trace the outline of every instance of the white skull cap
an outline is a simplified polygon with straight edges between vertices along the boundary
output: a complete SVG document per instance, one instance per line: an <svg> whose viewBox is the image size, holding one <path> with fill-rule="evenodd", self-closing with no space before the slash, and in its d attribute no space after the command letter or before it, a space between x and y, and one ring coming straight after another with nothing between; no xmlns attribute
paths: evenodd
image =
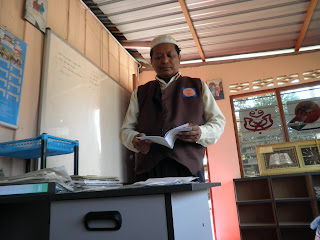
<svg viewBox="0 0 320 240"><path fill-rule="evenodd" d="M150 50L154 48L156 46L163 43L170 43L174 44L178 46L177 42L176 41L171 35L165 34L166 35L161 35L156 37L151 41L151 45Z"/></svg>

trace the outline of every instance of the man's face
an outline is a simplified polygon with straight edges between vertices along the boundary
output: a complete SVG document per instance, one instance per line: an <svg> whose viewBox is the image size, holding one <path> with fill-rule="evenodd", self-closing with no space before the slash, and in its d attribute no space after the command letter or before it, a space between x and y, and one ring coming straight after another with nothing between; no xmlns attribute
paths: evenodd
<svg viewBox="0 0 320 240"><path fill-rule="evenodd" d="M151 61L153 68L157 74L158 77L165 80L168 80L178 72L180 64L181 57L180 53L179 56L175 48L175 45L170 43L163 43L158 45L153 48L153 53Z"/></svg>

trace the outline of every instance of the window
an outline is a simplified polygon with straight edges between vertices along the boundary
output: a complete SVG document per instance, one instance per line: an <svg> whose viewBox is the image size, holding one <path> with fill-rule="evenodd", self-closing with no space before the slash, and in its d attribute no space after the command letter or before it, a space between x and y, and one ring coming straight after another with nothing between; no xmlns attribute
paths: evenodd
<svg viewBox="0 0 320 240"><path fill-rule="evenodd" d="M255 150L255 146L293 141L312 139L316 138L316 134L320 132L320 84L317 85L301 87L276 89L271 91L266 91L249 95L236 96L232 96L232 101L234 112L234 123L236 124L237 134L238 153L241 171L243 177L252 177L259 176L259 172Z"/></svg>
<svg viewBox="0 0 320 240"><path fill-rule="evenodd" d="M320 84L312 87L308 87L291 90L283 91L280 93L283 106L285 116L285 120L287 124L287 129L289 137L289 141L295 141L306 140L310 139L315 138L316 134L320 132L319 129L320 125L319 121L320 99ZM289 123L295 119L298 120L299 116L297 118L295 111L299 111L299 107L303 112L298 113L298 115L308 115L304 121L309 123L307 124L299 125L299 121L296 123ZM302 119L305 116L301 116Z"/></svg>

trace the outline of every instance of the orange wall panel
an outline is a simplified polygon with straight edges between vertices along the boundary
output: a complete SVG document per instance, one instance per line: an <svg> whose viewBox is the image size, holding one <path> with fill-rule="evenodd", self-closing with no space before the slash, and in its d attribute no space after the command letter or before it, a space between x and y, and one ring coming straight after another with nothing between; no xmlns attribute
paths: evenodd
<svg viewBox="0 0 320 240"><path fill-rule="evenodd" d="M21 97L21 101L19 115L19 123L18 121L19 128L16 132L16 138L21 139L36 136L38 115L38 106L39 98L41 73L42 57L42 51L44 44L44 36L41 31L36 28L32 25L28 23L26 23L25 37L24 41L28 44L27 49L27 53L26 58L24 75L22 92Z"/></svg>
<svg viewBox="0 0 320 240"><path fill-rule="evenodd" d="M69 25L68 38L68 42L79 51L84 54L85 46L85 28L86 14L86 10L82 4L77 0L70 0L69 17Z"/></svg>
<svg viewBox="0 0 320 240"><path fill-rule="evenodd" d="M119 59L116 59L113 55L109 54L109 73L111 77L115 80L119 82L120 74L120 68Z"/></svg>
<svg viewBox="0 0 320 240"><path fill-rule="evenodd" d="M133 75L135 75L136 81L136 83L138 79L137 78L138 74L137 73L138 64L133 61L130 61L130 58L129 60L129 84L130 82L129 86L129 88L130 86L129 91L133 91L134 89L133 79Z"/></svg>
<svg viewBox="0 0 320 240"><path fill-rule="evenodd" d="M25 23L23 15L24 15L24 0L10 0L12 1L4 0L0 0L0 25L13 34L22 40L24 39L24 35Z"/></svg>
<svg viewBox="0 0 320 240"><path fill-rule="evenodd" d="M69 1L63 0L48 0L48 6L47 23L47 27L51 28L54 31L60 36L64 39L67 39L68 35L68 22Z"/></svg>
<svg viewBox="0 0 320 240"><path fill-rule="evenodd" d="M98 23L97 19L93 16L91 12L87 11L86 12L86 34L85 51L85 55L94 62L97 66L101 67L101 49L102 41L102 28L100 24L96 24Z"/></svg>
<svg viewBox="0 0 320 240"><path fill-rule="evenodd" d="M118 45L116 40L110 33L109 38L109 53L115 57L115 58L119 60L119 45Z"/></svg>
<svg viewBox="0 0 320 240"><path fill-rule="evenodd" d="M120 84L126 88L128 89L129 87L129 55L121 48L119 49L120 65Z"/></svg>
<svg viewBox="0 0 320 240"><path fill-rule="evenodd" d="M105 72L109 72L109 32L108 34L107 30L103 29L102 32L102 68Z"/></svg>
<svg viewBox="0 0 320 240"><path fill-rule="evenodd" d="M119 46L117 43L117 42L114 37L110 34L109 35L109 72L112 77L117 81L120 81L120 63L119 50Z"/></svg>

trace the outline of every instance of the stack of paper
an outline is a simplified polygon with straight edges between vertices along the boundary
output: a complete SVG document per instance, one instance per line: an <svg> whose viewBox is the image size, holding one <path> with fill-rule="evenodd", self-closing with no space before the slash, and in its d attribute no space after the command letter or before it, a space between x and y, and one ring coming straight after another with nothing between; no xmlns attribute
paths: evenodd
<svg viewBox="0 0 320 240"><path fill-rule="evenodd" d="M59 167L57 168L49 168L31 172L20 175L9 177L4 177L0 178L0 185L24 184L35 183L47 183L52 182L56 183L56 193L66 192L70 192L74 191L74 189L71 178L70 177L66 172L65 168L63 167Z"/></svg>
<svg viewBox="0 0 320 240"><path fill-rule="evenodd" d="M118 178L112 177L100 176L96 176L92 175L84 176L73 175L71 178L73 183L76 187L78 191L97 190L103 190L109 188L118 187L123 185L119 180Z"/></svg>

